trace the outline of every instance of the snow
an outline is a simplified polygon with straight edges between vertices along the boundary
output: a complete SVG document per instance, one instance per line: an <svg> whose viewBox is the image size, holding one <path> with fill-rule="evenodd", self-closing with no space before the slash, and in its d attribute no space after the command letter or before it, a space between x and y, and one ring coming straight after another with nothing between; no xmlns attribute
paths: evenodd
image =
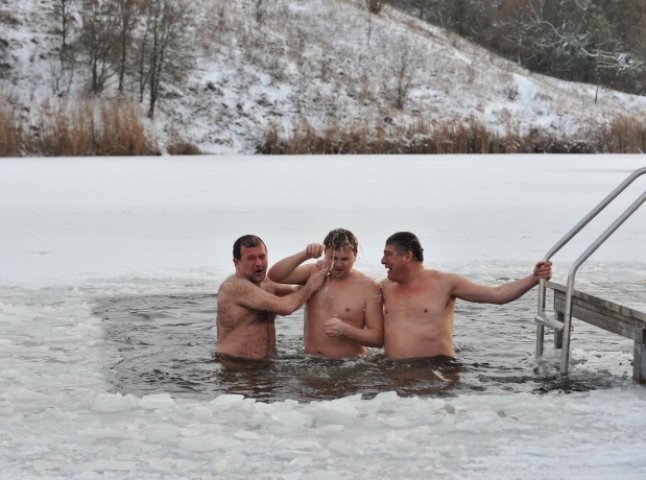
<svg viewBox="0 0 646 480"><path fill-rule="evenodd" d="M283 135L307 124L320 131L330 126L345 131L383 126L387 136L401 136L403 132L415 132L418 125L478 120L494 133L524 134L535 131L549 135L566 135L576 139L620 117L643 118L646 113L646 97L623 94L602 88L595 103L596 85L562 81L531 73L448 32L386 6L380 15L368 15L362 0L264 0L262 22L256 22L256 1L194 1L197 38L191 39L197 67L182 84L165 87L155 121L146 126L162 146L178 139L198 145L204 152L222 154L253 153L270 126L277 126ZM30 122L36 122L42 101L56 101L52 77L56 63L52 46L58 44L52 5L41 6L32 1L5 0L4 7L19 22L3 25L3 36L11 45L7 60L13 66L7 78L0 79L3 93L10 103L29 107ZM394 108L396 73L404 57L411 58L404 69L411 82L404 109ZM84 91L84 79L79 67L73 80L69 98L81 98ZM114 97L113 86L106 91L104 98Z"/></svg>

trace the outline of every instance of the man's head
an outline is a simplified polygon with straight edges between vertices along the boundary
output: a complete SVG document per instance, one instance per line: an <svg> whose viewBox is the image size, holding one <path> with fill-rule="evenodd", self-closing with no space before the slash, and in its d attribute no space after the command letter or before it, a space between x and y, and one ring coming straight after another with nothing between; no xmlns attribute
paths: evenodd
<svg viewBox="0 0 646 480"><path fill-rule="evenodd" d="M386 244L381 262L388 269L388 278L395 281L398 281L407 264L415 263L418 264L422 263L424 259L423 254L423 249L419 240L415 235L409 232L397 232L389 237L386 241Z"/></svg>
<svg viewBox="0 0 646 480"><path fill-rule="evenodd" d="M330 275L335 278L343 278L350 273L356 260L356 256L358 251L358 241L355 235L347 229L338 228L329 232L323 241L326 248L325 253L326 259L330 261L331 266Z"/></svg>
<svg viewBox="0 0 646 480"><path fill-rule="evenodd" d="M254 235L244 235L235 241L233 247L233 261L236 268L236 275L241 276L256 284L260 284L265 278L268 264L267 249L265 243L258 237Z"/></svg>

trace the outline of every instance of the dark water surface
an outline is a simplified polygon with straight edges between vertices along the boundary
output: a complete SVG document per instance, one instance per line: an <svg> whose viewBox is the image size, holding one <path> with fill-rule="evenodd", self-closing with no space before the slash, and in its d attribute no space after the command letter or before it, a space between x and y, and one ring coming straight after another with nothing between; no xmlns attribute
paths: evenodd
<svg viewBox="0 0 646 480"><path fill-rule="evenodd" d="M607 388L630 381L632 355L621 353L627 349L626 340L581 323L573 337L573 348L580 347L586 351L572 358L570 380L562 380L558 374L558 355L537 364L534 358L535 327L532 319L535 311L535 295L529 295L508 305L500 306L459 303L456 310L455 337L457 359L423 359L408 361L394 361L383 358L382 349L371 349L366 357L358 359L328 360L309 356L303 353L302 311L277 320L277 354L271 360L224 366L214 356L215 339L216 295L207 293L112 297L96 299L94 314L101 318L106 341L118 353L105 372L114 391L139 395L167 392L174 395L191 397L221 393L241 394L262 401L296 400L301 401L330 399L357 394L369 399L380 392L395 391L401 396L456 395L463 391L541 393L559 389L565 392ZM550 348L551 336L546 334L546 351Z"/></svg>

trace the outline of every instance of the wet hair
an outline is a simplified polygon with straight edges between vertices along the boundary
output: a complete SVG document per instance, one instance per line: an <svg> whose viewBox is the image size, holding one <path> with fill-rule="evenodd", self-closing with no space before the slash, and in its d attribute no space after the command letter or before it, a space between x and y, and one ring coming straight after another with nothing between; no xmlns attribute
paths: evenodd
<svg viewBox="0 0 646 480"><path fill-rule="evenodd" d="M403 254L407 253L408 251L412 252L414 259L419 262L423 262L423 249L419 240L413 233L407 232L397 232L389 237L386 241L386 245L392 245L398 253Z"/></svg>
<svg viewBox="0 0 646 480"><path fill-rule="evenodd" d="M342 228L338 228L329 232L324 239L323 243L327 249L327 247L332 247L335 249L340 248L344 246L350 246L356 255L358 252L358 241L355 235L350 231Z"/></svg>
<svg viewBox="0 0 646 480"><path fill-rule="evenodd" d="M249 248L254 247L263 246L267 249L266 245L260 237L251 234L247 234L242 236L235 241L233 247L233 257L238 260L242 259L241 258L241 248L244 247Z"/></svg>

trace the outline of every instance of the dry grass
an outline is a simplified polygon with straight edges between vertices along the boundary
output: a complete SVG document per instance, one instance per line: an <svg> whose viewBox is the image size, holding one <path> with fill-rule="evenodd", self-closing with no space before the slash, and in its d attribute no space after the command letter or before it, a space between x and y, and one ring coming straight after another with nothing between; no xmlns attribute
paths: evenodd
<svg viewBox="0 0 646 480"><path fill-rule="evenodd" d="M595 136L597 148L600 151L612 153L642 153L646 152L646 123L633 118L623 116L618 118L608 127L593 132L591 135Z"/></svg>
<svg viewBox="0 0 646 480"><path fill-rule="evenodd" d="M74 104L45 102L41 106L36 119L28 132L24 129L18 115L0 106L0 156L34 155L57 156L77 156L100 155L110 156L125 155L159 155L159 148L147 136L136 105L128 102L121 102L116 101L86 101Z"/></svg>
<svg viewBox="0 0 646 480"><path fill-rule="evenodd" d="M556 138L537 132L522 136L512 133L505 136L495 135L477 120L430 125L419 118L409 129L396 128L386 123L371 127L361 123L349 128L331 124L320 133L307 123L284 135L273 125L267 132L263 143L257 147L257 152L265 154L400 154L404 153L425 154L460 154L469 153L484 154L509 153L646 153L646 124L634 118L621 117L611 124L592 131L582 139Z"/></svg>
<svg viewBox="0 0 646 480"><path fill-rule="evenodd" d="M16 156L20 155L23 142L23 127L14 111L9 108L7 103L3 101L0 104L0 157Z"/></svg>

